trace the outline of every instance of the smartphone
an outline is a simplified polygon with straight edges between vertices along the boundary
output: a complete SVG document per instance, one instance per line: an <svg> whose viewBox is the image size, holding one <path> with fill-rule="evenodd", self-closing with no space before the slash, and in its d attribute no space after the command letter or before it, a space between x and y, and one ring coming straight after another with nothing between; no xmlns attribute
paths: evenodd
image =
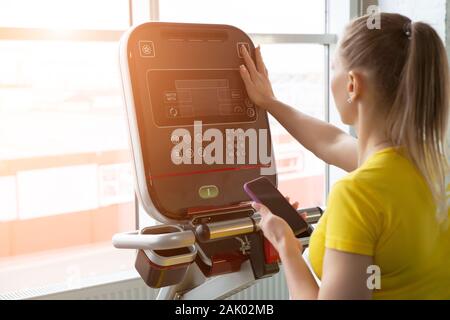
<svg viewBox="0 0 450 320"><path fill-rule="evenodd" d="M307 223L298 213L278 190L267 178L263 177L244 184L244 189L253 201L264 205L274 214L280 217L286 221L292 229L295 235L298 236L308 230L309 226Z"/></svg>

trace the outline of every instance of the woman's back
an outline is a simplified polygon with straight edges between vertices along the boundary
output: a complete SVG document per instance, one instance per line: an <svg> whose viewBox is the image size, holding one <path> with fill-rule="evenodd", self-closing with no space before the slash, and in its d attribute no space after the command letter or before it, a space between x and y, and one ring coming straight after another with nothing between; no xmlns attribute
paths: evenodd
<svg viewBox="0 0 450 320"><path fill-rule="evenodd" d="M313 267L317 274L321 276L325 247L350 253L373 256L375 265L380 266L381 276L381 290L374 290L374 299L450 299L450 228L438 223L434 201L428 186L419 172L407 158L393 147L379 152L370 157L359 169L349 175L334 186L330 195L327 210L319 224L311 240L310 256Z"/></svg>

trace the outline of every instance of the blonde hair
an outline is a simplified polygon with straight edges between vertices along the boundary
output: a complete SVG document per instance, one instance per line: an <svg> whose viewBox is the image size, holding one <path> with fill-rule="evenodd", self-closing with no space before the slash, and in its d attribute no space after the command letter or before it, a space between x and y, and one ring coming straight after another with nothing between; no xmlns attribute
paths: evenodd
<svg viewBox="0 0 450 320"><path fill-rule="evenodd" d="M445 48L438 34L430 25L420 22L412 23L410 19L399 14L381 13L381 29L368 29L367 24L368 16L360 17L349 24L341 42L340 53L348 69L361 68L369 71L373 77L382 104L388 106L388 110L381 110L386 113L387 125L387 135L394 145L403 147L408 157L421 172L429 187L437 206L437 219L442 222L448 219L446 187L446 176L449 170L447 154L447 131L449 111L449 67Z"/></svg>

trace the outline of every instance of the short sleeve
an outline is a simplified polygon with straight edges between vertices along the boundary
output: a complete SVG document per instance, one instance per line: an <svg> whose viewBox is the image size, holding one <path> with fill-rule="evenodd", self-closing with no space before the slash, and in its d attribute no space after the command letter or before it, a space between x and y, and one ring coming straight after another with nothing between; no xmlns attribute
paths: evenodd
<svg viewBox="0 0 450 320"><path fill-rule="evenodd" d="M363 255L374 256L376 244L379 237L379 231L381 227L380 214L381 209L371 194L370 188L363 187L353 180L343 180L334 185L329 195L327 209L326 208L327 221L325 239L325 247L344 252Z"/></svg>

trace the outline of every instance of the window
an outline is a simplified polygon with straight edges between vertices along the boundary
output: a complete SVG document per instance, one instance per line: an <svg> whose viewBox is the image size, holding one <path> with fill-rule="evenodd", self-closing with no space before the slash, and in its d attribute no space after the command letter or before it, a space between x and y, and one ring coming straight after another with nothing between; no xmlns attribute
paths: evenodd
<svg viewBox="0 0 450 320"><path fill-rule="evenodd" d="M220 24L220 23L233 25L240 28L248 33L285 33L294 34L307 33L312 34L325 32L325 0L314 1L306 0L280 0L276 1L268 0L248 0L244 1L236 0L221 1L197 0L186 1L184 0L162 0L160 3L160 20L163 21L209 23Z"/></svg>
<svg viewBox="0 0 450 320"><path fill-rule="evenodd" d="M269 44L262 47L262 51L269 73L275 93L280 100L298 108L303 112L320 119L325 119L325 74L324 69L325 49L323 45L311 44ZM325 165L297 142L275 119L271 118L270 124L274 142L274 149L278 172L279 188L283 193L300 202L302 207L322 206L324 202L325 180ZM307 65L303 61L308 61Z"/></svg>
<svg viewBox="0 0 450 320"><path fill-rule="evenodd" d="M133 250L113 250L110 241L113 233L135 229L135 208L126 123L124 116L118 71L118 41L122 33L130 25L153 19L165 21L232 24L248 32L256 43L260 43L277 97L313 116L329 120L328 57L336 39L330 33L328 11L331 2L342 10L342 1L328 0L245 0L212 1L206 0L5 0L0 3L0 134L0 294L37 287L53 285L62 290L85 285L102 274L101 279L114 274L136 275L133 270ZM299 201L303 207L324 205L327 167L296 142L275 120L270 118L279 175L279 185L282 192ZM141 226L151 223L147 217L140 217Z"/></svg>
<svg viewBox="0 0 450 320"><path fill-rule="evenodd" d="M42 1L20 0L0 2L0 116L0 293L72 280L73 270L77 270L80 279L94 273L103 274L132 268L133 260L130 254L111 248L111 237L115 232L133 230L135 226L134 194L126 125L122 101L118 68L118 38L129 25L129 4L127 0L112 1L102 0L46 0ZM96 268L88 268L83 257L95 257L94 251L105 260L114 259L116 263L108 266L98 263ZM39 265L30 276L9 277L12 269L20 272L23 265Z"/></svg>
<svg viewBox="0 0 450 320"><path fill-rule="evenodd" d="M128 29L129 23L128 0L116 0L112 1L108 0L44 0L2 0L0 3L0 27L41 28L51 28L59 31L66 29L123 30Z"/></svg>
<svg viewBox="0 0 450 320"><path fill-rule="evenodd" d="M277 97L304 112L321 119L326 119L327 83L328 72L325 63L331 41L326 36L326 13L327 1L291 0L274 1L262 0L239 1L235 0L220 2L204 0L166 0L160 2L160 21L213 23L219 23L235 25L250 34L256 44L261 44L263 56L267 65L272 83ZM323 206L325 197L326 171L325 164L316 158L289 135L286 130L272 117L270 121L278 170L279 188L283 193L300 202L302 207Z"/></svg>

